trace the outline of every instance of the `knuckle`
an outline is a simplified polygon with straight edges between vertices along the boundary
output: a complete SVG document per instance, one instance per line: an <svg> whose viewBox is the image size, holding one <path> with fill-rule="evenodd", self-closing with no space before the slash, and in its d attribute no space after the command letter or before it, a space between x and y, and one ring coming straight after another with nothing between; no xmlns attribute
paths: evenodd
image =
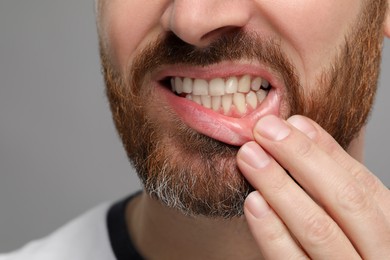
<svg viewBox="0 0 390 260"><path fill-rule="evenodd" d="M339 144L332 139L330 138L329 138L325 141L324 142L324 146L327 147L328 153L330 153L331 156L339 156L340 154L340 149L341 149Z"/></svg>
<svg viewBox="0 0 390 260"><path fill-rule="evenodd" d="M309 243L313 245L322 245L334 240L335 236L337 235L337 231L336 226L333 222L330 217L322 214L316 214L310 217L305 221L305 225L306 237Z"/></svg>
<svg viewBox="0 0 390 260"><path fill-rule="evenodd" d="M286 236L286 230L281 226L274 226L271 228L266 228L264 236L264 239L267 239L265 240L272 243L277 242L283 240Z"/></svg>
<svg viewBox="0 0 390 260"><path fill-rule="evenodd" d="M367 193L365 188L363 187L357 182L353 180L344 185L342 185L338 188L336 197L338 203L343 209L348 211L352 213L358 213L367 210L369 206Z"/></svg>
<svg viewBox="0 0 390 260"><path fill-rule="evenodd" d="M359 164L358 166L354 165L355 166L352 166L348 169L352 176L356 178L358 180L362 180L363 177L364 179L364 174L365 176L368 172L368 170Z"/></svg>
<svg viewBox="0 0 390 260"><path fill-rule="evenodd" d="M313 149L314 147L311 141L307 140L304 140L296 144L294 148L294 152L299 156L305 158L310 157L313 153Z"/></svg>
<svg viewBox="0 0 390 260"><path fill-rule="evenodd" d="M381 191L382 186L381 183L377 177L367 170L358 170L354 175L358 182L359 182L366 187L374 196L380 189Z"/></svg>
<svg viewBox="0 0 390 260"><path fill-rule="evenodd" d="M277 175L279 176L275 176L269 184L270 185L269 187L273 192L274 193L278 194L283 193L286 191L286 187L288 186L290 182L289 181L290 179L285 175Z"/></svg>

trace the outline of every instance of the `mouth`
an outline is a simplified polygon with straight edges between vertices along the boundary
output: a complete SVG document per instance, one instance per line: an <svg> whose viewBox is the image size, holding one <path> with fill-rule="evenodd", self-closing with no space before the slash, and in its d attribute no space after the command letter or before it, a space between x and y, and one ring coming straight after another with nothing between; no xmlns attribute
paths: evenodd
<svg viewBox="0 0 390 260"><path fill-rule="evenodd" d="M240 118L248 114L257 108L264 101L272 87L268 81L259 77L253 77L248 74L239 77L235 76L232 76L226 79L220 78L214 78L209 81L197 78L195 79L187 77L170 77L162 81L162 84L171 89L173 93L179 97L185 98L198 104L207 109L211 109L216 112L231 117Z"/></svg>
<svg viewBox="0 0 390 260"><path fill-rule="evenodd" d="M156 89L160 97L165 97L167 103L176 113L186 125L200 133L222 142L236 146L240 146L249 141L254 140L252 130L257 121L263 116L270 114L279 116L280 110L282 85L275 76L265 69L258 66L249 65L229 66L212 66L204 68L192 68L183 66L171 67L163 70L155 77Z"/></svg>

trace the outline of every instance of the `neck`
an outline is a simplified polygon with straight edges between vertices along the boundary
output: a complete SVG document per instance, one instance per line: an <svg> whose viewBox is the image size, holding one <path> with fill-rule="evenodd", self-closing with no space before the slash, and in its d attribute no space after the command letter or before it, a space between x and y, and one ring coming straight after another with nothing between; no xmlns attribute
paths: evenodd
<svg viewBox="0 0 390 260"><path fill-rule="evenodd" d="M154 200L144 193L129 204L127 208L126 216L129 229L130 235L136 247L143 256L147 259L260 259L259 252L252 237L248 228L244 217L236 218L228 220L220 219L212 219L204 217L188 217L175 210L168 208Z"/></svg>

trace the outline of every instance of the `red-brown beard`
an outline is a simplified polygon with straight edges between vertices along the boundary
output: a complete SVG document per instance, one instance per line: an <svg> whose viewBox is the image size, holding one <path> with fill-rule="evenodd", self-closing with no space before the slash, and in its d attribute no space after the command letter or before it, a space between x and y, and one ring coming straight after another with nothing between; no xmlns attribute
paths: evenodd
<svg viewBox="0 0 390 260"><path fill-rule="evenodd" d="M366 123L375 95L379 70L382 41L382 27L387 5L387 0L374 0L369 2L337 53L334 61L322 72L315 87L300 85L293 66L274 39L264 39L250 32L238 31L225 35L204 48L197 48L182 41L173 34L163 36L143 49L135 58L128 75L122 75L114 69L105 49L101 46L101 60L107 88L107 94L116 127L129 157L143 183L146 192L166 205L179 210L185 214L229 218L242 215L244 199L252 188L239 172L235 158L238 148L220 142L196 132L184 124L171 109L156 96L150 83L150 74L162 65L179 64L198 66L205 66L227 60L233 61L242 59L257 60L281 74L287 88L287 93L285 98L289 105L289 113L286 117L296 114L308 116L317 122L336 139L341 146L346 148Z"/></svg>

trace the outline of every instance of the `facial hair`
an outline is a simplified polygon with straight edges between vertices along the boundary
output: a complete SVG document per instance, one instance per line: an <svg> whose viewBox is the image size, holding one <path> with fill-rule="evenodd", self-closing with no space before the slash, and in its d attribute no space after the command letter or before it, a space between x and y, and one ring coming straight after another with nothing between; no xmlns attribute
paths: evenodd
<svg viewBox="0 0 390 260"><path fill-rule="evenodd" d="M145 47L134 59L127 74L121 75L112 64L102 44L100 49L103 72L107 88L107 94L116 127L131 162L135 168L147 193L167 206L178 210L186 215L229 218L241 216L243 212L243 204L246 197L253 189L240 173L236 164L236 156L238 148L218 141L197 132L185 125L170 108L156 96L151 83L151 73L162 66L179 64L203 67L225 61L254 60L266 65L272 70L280 74L286 86L286 94L283 98L288 104L287 112L283 117L300 114L311 118L320 124L345 150L366 123L373 102L377 84L383 36L382 27L387 5L387 0L374 0L367 3L355 25L348 34L333 61L321 74L315 86L301 86L294 67L282 50L276 39L265 39L256 34L239 30L223 35L206 47L200 48L187 44L172 33L168 33Z"/></svg>

